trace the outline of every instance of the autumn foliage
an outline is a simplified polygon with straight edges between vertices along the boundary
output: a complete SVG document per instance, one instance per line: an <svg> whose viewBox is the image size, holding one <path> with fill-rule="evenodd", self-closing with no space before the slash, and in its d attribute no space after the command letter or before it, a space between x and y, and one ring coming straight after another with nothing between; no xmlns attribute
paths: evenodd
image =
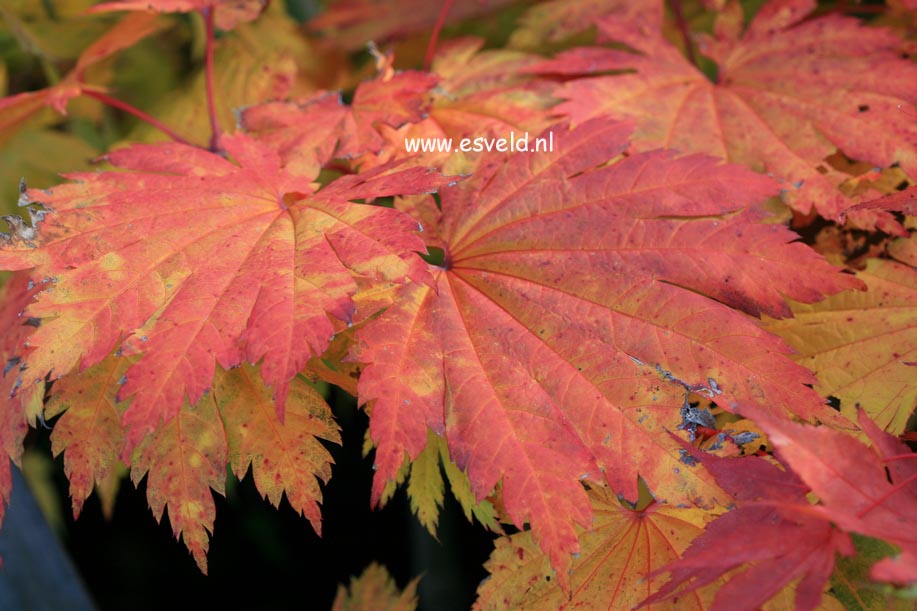
<svg viewBox="0 0 917 611"><path fill-rule="evenodd" d="M470 517L498 534L477 608L826 608L907 604L917 581L917 455L911 453L917 400L917 220L917 68L912 60L917 23L913 2L891 2L861 14L853 3L703 1L552 0L544 3L342 0L298 26L283 3L258 0L126 0L82 5L72 14L98 31L44 88L16 89L0 101L0 144L23 159L1 175L20 210L0 237L0 269L9 270L0 301L0 444L18 465L28 427L50 426L53 453L63 455L74 513L125 464L135 486L145 478L150 509L182 539L203 572L227 466L277 506L284 496L321 533L322 486L336 473L327 444L340 442L340 429L321 391L326 382L354 395L370 417L366 450L375 465L372 504L383 505L402 484L421 523L434 533L446 488ZM139 44L165 44L193 22L201 45L187 82L138 100L117 61ZM410 139L502 138L512 133L544 137L554 150L534 152L440 150L408 153ZM342 610L385 598L393 608L413 608L415 582L402 594L376 564L334 603ZM113 115L129 127L93 140L100 150L35 160L27 150L111 123ZM0 460L0 518L11 488L11 462ZM27 30L35 14L4 10L9 29ZM869 577L854 583L845 574L854 565ZM866 550L889 550L877 563Z"/></svg>

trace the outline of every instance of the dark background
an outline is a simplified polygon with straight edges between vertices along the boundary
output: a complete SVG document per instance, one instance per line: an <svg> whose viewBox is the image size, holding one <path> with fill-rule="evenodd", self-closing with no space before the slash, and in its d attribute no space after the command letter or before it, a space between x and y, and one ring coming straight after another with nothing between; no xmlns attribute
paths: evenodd
<svg viewBox="0 0 917 611"><path fill-rule="evenodd" d="M102 610L212 608L227 604L232 608L259 609L329 609L339 584L345 584L374 560L384 565L402 588L413 578L422 575L419 588L421 608L446 611L470 608L477 585L487 575L482 566L491 551L493 536L478 525L468 523L456 501L447 492L437 539L430 536L411 513L405 493L400 490L384 509L371 511L369 499L373 458L360 455L368 417L346 393L333 391L329 399L342 430L342 446L327 444L335 460L332 478L324 490L322 538L317 536L306 519L298 515L284 499L278 510L261 498L248 474L241 482L228 474L226 498L215 493L216 520L209 553L209 576L201 574L183 543L174 539L167 517L157 524L146 502L145 480L137 489L126 479L122 482L111 522L104 519L98 497L90 496L78 521L71 518L69 495L61 457L54 461L53 486L57 490L66 525L61 539L97 606ZM27 446L50 456L49 430L32 431ZM48 582L43 587L54 589L68 584Z"/></svg>

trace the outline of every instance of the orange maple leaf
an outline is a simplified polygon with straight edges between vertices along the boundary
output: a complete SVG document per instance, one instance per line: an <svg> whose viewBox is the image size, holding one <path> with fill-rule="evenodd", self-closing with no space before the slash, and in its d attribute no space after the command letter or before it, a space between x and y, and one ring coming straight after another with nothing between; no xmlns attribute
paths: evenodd
<svg viewBox="0 0 917 611"><path fill-rule="evenodd" d="M711 582L718 575L741 567L718 592L712 609L760 606L797 579L795 609L817 609L835 564L836 553L851 556L856 552L849 535L850 531L884 539L903 547L899 559L885 559L873 566L872 577L900 583L912 581L915 573L909 560L917 556L917 538L914 534L913 517L917 509L917 473L912 454L904 444L878 428L861 410L858 415L859 423L874 447L868 448L851 435L824 427L809 427L772 416L758 406L746 405L736 408L755 420L776 448L784 469L758 456L724 460L692 449L686 450L712 472L720 484L735 497L738 507L715 520L692 544L681 558L655 573L670 572L673 578L642 604L646 605L687 592ZM806 495L811 491L819 498L819 504L811 504Z"/></svg>
<svg viewBox="0 0 917 611"><path fill-rule="evenodd" d="M426 443L428 426L446 437L453 460L468 472L474 492L480 500L502 479L505 510L517 527L528 521L563 581L577 543L573 523L589 525L590 513L580 478L603 479L624 497L635 499L638 472L660 500L707 505L722 494L704 472L684 470L680 451L662 431L678 427L687 389L699 389L728 401L733 396L762 402L776 413L792 412L808 418L844 423L807 385L815 378L787 358L788 348L741 312L789 314L783 295L809 301L857 284L794 240L787 228L756 223L753 213L742 210L777 190L769 178L698 155L677 158L663 151L619 158L627 148L631 125L596 119L572 131L552 129L555 153L486 157L474 178L441 193L440 243L445 246L445 267L433 269L434 285L409 284L385 313L358 331L356 358L369 364L358 382L360 402L373 401L369 432L377 447L373 497L376 501L407 455L415 459Z"/></svg>
<svg viewBox="0 0 917 611"><path fill-rule="evenodd" d="M127 171L68 175L74 181L46 192L29 192L46 209L35 213L36 227L14 222L15 234L0 241L0 266L19 269L34 268L33 277L56 279L28 310L30 316L49 319L30 339L26 385L95 364L116 349L142 356L127 372L119 397L134 397L124 416L129 450L163 419L174 417L186 398L194 404L209 387L217 362L227 369L245 361L262 363L263 378L272 386L281 415L289 380L327 346L335 330L328 315L344 321L352 320L355 277L422 280L428 273L415 251L425 251L416 222L397 210L351 203L347 200L434 190L449 180L420 167L402 170L391 164L358 176L344 176L319 190L311 178L281 169L279 155L243 134L224 137L222 144L235 161L183 144L138 145L112 152L106 159Z"/></svg>
<svg viewBox="0 0 917 611"><path fill-rule="evenodd" d="M858 200L846 198L836 187L849 176L831 169L825 159L839 149L850 157L883 167L898 162L907 173L917 173L917 129L913 120L917 98L917 66L897 55L898 37L891 31L863 26L858 20L835 15L805 20L816 4L810 0L783 0L766 4L742 33L741 20L719 24L715 40L706 40L700 49L718 63L718 75L713 83L656 29L633 28L630 22L607 18L598 22L601 41L626 43L640 54L609 49L575 48L533 69L544 73L577 74L624 70L632 73L572 80L560 86L556 94L566 100L557 110L578 123L599 115L637 120L635 144L640 149L662 147L709 153L781 178L788 204L804 214L814 208L824 218L837 219ZM904 230L888 215L874 214L873 220L900 233Z"/></svg>

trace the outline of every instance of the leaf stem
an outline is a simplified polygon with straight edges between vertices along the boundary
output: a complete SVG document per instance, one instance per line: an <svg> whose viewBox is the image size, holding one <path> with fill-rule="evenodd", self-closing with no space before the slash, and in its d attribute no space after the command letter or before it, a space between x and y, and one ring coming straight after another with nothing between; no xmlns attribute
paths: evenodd
<svg viewBox="0 0 917 611"><path fill-rule="evenodd" d="M689 28L682 9L681 0L668 0L668 3L674 15L677 26L684 40L686 56L691 63L697 66L698 62L693 49Z"/></svg>
<svg viewBox="0 0 917 611"><path fill-rule="evenodd" d="M214 13L213 8L209 7L200 10L205 22L206 30L205 71L206 90L209 116L211 127L211 137L209 147L211 151L218 153L221 149L220 144L221 130L217 116L214 87L214 44L215 40Z"/></svg>
<svg viewBox="0 0 917 611"><path fill-rule="evenodd" d="M424 71L429 71L437 45L439 36L444 25L448 13L453 3L453 0L444 0L434 26L428 46L425 55L423 67Z"/></svg>
<svg viewBox="0 0 917 611"><path fill-rule="evenodd" d="M135 107L125 102L112 97L100 91L91 89L84 89L82 94L95 99L109 106L127 113L135 117L157 129L165 134L175 141L190 146L196 146L154 117Z"/></svg>

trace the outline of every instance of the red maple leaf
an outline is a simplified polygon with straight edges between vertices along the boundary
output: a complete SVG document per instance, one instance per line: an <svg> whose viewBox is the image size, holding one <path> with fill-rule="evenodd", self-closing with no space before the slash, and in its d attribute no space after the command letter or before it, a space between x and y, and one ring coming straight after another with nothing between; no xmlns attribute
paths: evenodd
<svg viewBox="0 0 917 611"><path fill-rule="evenodd" d="M810 0L784 0L767 3L743 30L742 11L729 13L717 23L715 39L702 38L701 50L718 64L718 72L714 83L663 37L658 27L634 27L631 20L606 19L598 21L599 41L625 43L640 54L608 49L576 47L532 69L543 73L576 74L626 71L616 75L571 80L560 86L556 94L566 100L557 109L578 123L600 115L637 120L636 147L669 147L685 151L703 151L772 175L783 181L784 196L794 209L807 214L813 207L823 218L838 219L846 208L858 202L845 197L836 187L849 176L832 169L825 159L838 149L848 156L882 167L898 162L909 173L917 172L917 132L913 119L917 95L917 67L898 55L899 38L892 31L864 26L857 20L833 14L816 19L805 19L817 4ZM890 215L873 213L871 224L901 234L904 230Z"/></svg>
<svg viewBox="0 0 917 611"><path fill-rule="evenodd" d="M32 276L56 279L28 310L30 316L49 319L31 338L25 385L95 364L117 348L142 357L128 371L119 397L134 397L124 417L130 449L161 420L174 416L186 398L194 404L210 385L216 362L228 369L244 361L262 361L262 376L273 388L281 414L289 380L327 346L335 330L328 315L344 321L352 319L355 276L422 280L427 272L415 251L424 251L415 220L396 210L351 203L347 200L433 190L448 180L421 168L402 170L391 164L358 176L345 176L318 190L311 177L284 171L277 154L243 134L225 137L222 143L232 159L182 144L137 145L111 153L106 159L127 171L68 175L73 182L45 192L29 192L46 210L36 213L36 228L15 225L17 231L0 246L0 264L8 268L35 268Z"/></svg>
<svg viewBox="0 0 917 611"><path fill-rule="evenodd" d="M388 311L358 332L358 359L369 364L358 383L360 402L373 401L369 433L377 446L373 499L379 500L386 481L394 478L406 454L414 459L426 444L428 427L446 436L453 460L467 471L478 499L488 495L501 479L506 513L517 526L530 521L535 538L548 553L562 581L576 543L573 522L587 525L591 514L579 478L601 478L625 497L635 499L638 471L658 497L672 502L708 504L722 494L701 470L677 475L683 466L679 449L662 431L677 428L687 388L761 402L777 413L792 411L806 418L842 422L809 387L812 375L786 358L786 347L740 311L788 314L783 295L806 301L857 284L796 243L786 228L758 223L746 207L776 191L771 179L699 155L676 157L662 151L636 155L597 168L627 150L630 125L598 119L569 132L561 126L543 135L554 140L555 153L486 157L473 179L441 193L440 242L445 248L444 267L433 270L435 285L409 284Z"/></svg>
<svg viewBox="0 0 917 611"><path fill-rule="evenodd" d="M881 430L860 410L859 423L873 444L871 450L849 434L823 427L813 428L776 418L759 407L743 406L740 411L754 419L777 449L785 470L763 458L722 459L688 448L689 453L715 475L717 482L735 497L738 507L713 522L680 559L658 572L671 572L671 580L643 604L679 595L710 583L717 575L742 567L717 594L714 609L760 606L798 578L795 607L804 610L817 608L834 567L836 553L852 556L855 550L848 535L849 531L885 539L904 548L899 558L882 560L873 567L872 578L906 584L915 577L910 561L917 555L917 543L912 526L917 506L917 467L906 445ZM811 490L820 501L814 506L805 497Z"/></svg>
<svg viewBox="0 0 917 611"><path fill-rule="evenodd" d="M779 421L761 413L759 409L742 407L742 411L754 419L768 435L769 439L779 450L781 458L811 489L820 501L819 514L845 530L883 539L900 546L909 557L917 556L917 532L913 527L914 517L917 513L917 458L906 445L877 427L861 409L858 415L859 424L872 443L871 449L852 436L822 427L813 428L787 421Z"/></svg>

